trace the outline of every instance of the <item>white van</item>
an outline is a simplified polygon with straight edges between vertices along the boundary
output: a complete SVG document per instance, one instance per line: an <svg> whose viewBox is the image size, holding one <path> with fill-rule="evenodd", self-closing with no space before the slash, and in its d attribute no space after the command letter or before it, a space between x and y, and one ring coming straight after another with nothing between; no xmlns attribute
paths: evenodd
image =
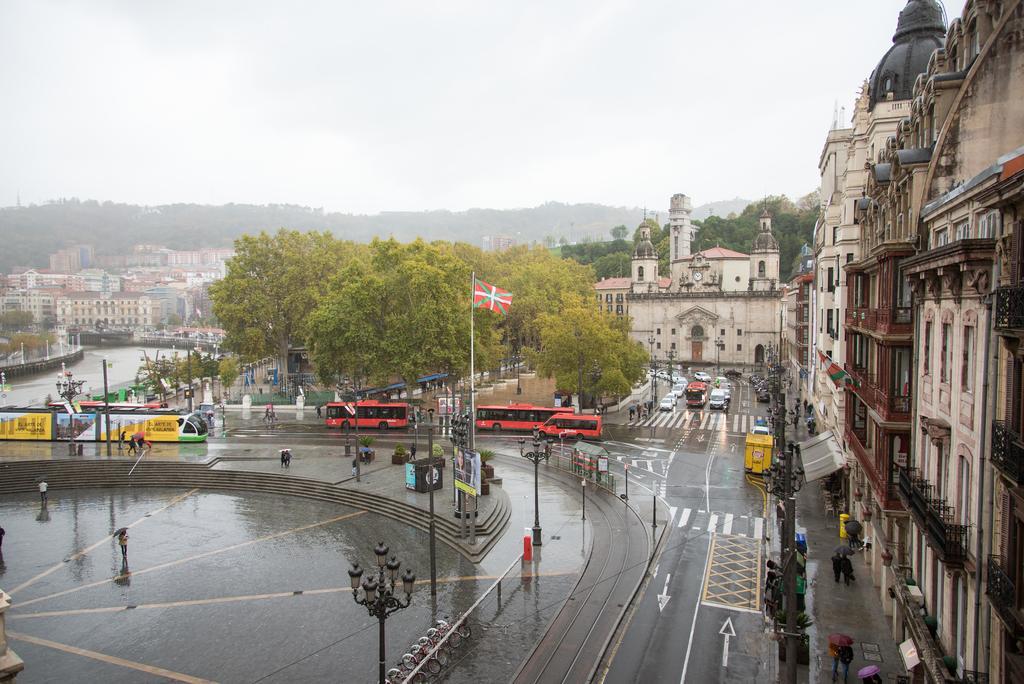
<svg viewBox="0 0 1024 684"><path fill-rule="evenodd" d="M709 408L712 409L726 410L729 402L726 392L720 389L713 389L710 394L709 401Z"/></svg>

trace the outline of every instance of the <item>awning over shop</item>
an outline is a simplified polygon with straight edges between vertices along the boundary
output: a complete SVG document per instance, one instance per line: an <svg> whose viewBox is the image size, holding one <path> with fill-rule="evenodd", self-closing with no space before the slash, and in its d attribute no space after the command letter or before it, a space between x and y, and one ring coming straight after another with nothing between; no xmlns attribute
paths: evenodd
<svg viewBox="0 0 1024 684"><path fill-rule="evenodd" d="M845 457L841 447L830 431L826 431L805 442L800 443L802 461L805 474L805 481L810 482L823 478L842 468L845 462Z"/></svg>

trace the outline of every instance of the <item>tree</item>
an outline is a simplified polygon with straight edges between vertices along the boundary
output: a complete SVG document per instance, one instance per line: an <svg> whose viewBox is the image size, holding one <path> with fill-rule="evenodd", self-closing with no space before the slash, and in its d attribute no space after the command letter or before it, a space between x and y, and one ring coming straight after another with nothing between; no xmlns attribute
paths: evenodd
<svg viewBox="0 0 1024 684"><path fill-rule="evenodd" d="M244 360L254 360L270 356L278 359L280 380L283 386L288 386L287 353L291 343L300 341L305 337L307 319L332 278L361 249L349 243L341 242L325 233L282 230L272 236L262 232L256 236L243 236L235 242L235 255L227 264L227 277L210 286L213 310L226 332L225 347L237 353Z"/></svg>
<svg viewBox="0 0 1024 684"><path fill-rule="evenodd" d="M561 298L561 311L541 315L539 322L542 348L534 356L539 372L547 377L554 377L559 388L576 388L578 394L593 396L597 394L625 395L641 377L647 357L642 345L629 337L630 320L595 310L590 301L577 295L568 294Z"/></svg>
<svg viewBox="0 0 1024 684"><path fill-rule="evenodd" d="M222 388L226 393L233 385L240 374L240 370L237 357L229 356L222 359L218 362L218 373Z"/></svg>
<svg viewBox="0 0 1024 684"><path fill-rule="evenodd" d="M307 344L320 376L325 382L345 376L354 381L366 380L386 385L398 378L412 387L420 376L435 372L446 372L454 376L464 373L469 365L469 322L471 295L470 266L457 256L453 246L442 243L429 245L420 240L404 245L394 240L374 240L369 247L369 259L351 263L326 291L309 317ZM493 316L476 314L476 350L480 368L486 368L497 347Z"/></svg>
<svg viewBox="0 0 1024 684"><path fill-rule="evenodd" d="M614 240L624 240L628 237L629 231L628 227L620 224L612 228L610 232Z"/></svg>
<svg viewBox="0 0 1024 684"><path fill-rule="evenodd" d="M593 264L595 275L598 280L609 277L626 277L631 275L631 255L627 252L615 252L598 258Z"/></svg>
<svg viewBox="0 0 1024 684"><path fill-rule="evenodd" d="M19 330L32 325L34 322L34 318L32 312L17 310L11 310L0 314L0 328L7 330Z"/></svg>

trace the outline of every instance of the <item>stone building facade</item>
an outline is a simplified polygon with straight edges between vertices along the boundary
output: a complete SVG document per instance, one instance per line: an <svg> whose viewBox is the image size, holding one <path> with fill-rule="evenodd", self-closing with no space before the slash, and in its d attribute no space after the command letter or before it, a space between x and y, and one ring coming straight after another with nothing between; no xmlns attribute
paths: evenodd
<svg viewBox="0 0 1024 684"><path fill-rule="evenodd" d="M772 216L766 211L760 216L760 228L749 255L719 247L691 253L694 231L690 218L690 199L678 193L671 200L670 221L670 274L667 278L658 273L658 254L650 240L649 232L644 229L632 259L632 273L628 291L624 293L624 312L632 316L632 336L650 349L654 357L687 365L751 365L763 363L769 347L779 347L781 328L781 292L779 288L779 247L772 233ZM619 295L621 283L601 282L595 288L600 296Z"/></svg>
<svg viewBox="0 0 1024 684"><path fill-rule="evenodd" d="M143 330L155 328L161 321L161 308L148 294L133 292L114 292L110 293L88 292L68 292L56 299L56 312L58 324L64 326L79 326Z"/></svg>

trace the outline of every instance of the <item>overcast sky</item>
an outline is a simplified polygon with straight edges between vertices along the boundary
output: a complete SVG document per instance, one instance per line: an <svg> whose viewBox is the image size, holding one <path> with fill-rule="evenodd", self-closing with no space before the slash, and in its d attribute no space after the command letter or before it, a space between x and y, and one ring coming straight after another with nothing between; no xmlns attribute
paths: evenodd
<svg viewBox="0 0 1024 684"><path fill-rule="evenodd" d="M527 207L551 200L663 208L675 191L689 194L695 203L783 193L795 198L817 187L817 161L837 102L850 114L857 90L890 44L903 0L719 0L445 1L146 1L0 0L0 206L72 197L139 203L291 203L357 213L399 210ZM946 0L947 12L956 17L963 3Z"/></svg>

